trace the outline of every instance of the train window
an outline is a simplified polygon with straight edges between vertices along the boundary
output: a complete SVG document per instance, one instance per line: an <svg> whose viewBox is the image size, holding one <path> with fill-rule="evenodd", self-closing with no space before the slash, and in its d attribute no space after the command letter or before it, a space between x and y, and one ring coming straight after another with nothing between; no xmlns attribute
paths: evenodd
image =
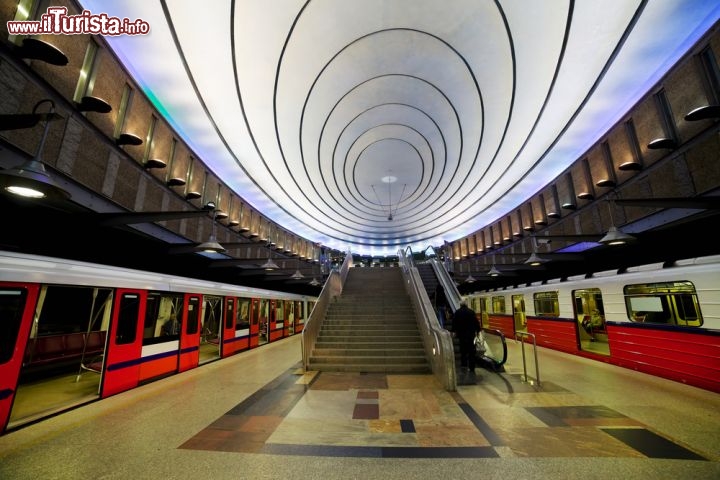
<svg viewBox="0 0 720 480"><path fill-rule="evenodd" d="M115 336L115 343L119 345L124 344L130 344L135 342L136 336L140 302L139 295L135 294L124 294L119 302L119 306L117 330Z"/></svg>
<svg viewBox="0 0 720 480"><path fill-rule="evenodd" d="M676 309L677 309L677 322L679 325L692 326L700 326L702 323L700 316L698 300L696 295L682 294L678 294L674 296Z"/></svg>
<svg viewBox="0 0 720 480"><path fill-rule="evenodd" d="M234 298L229 298L227 301L227 309L225 319L225 328L232 328L234 324L235 320Z"/></svg>
<svg viewBox="0 0 720 480"><path fill-rule="evenodd" d="M492 304L492 313L506 313L505 298L504 296L493 296L491 300Z"/></svg>
<svg viewBox="0 0 720 480"><path fill-rule="evenodd" d="M37 322L37 336L56 335L84 332L88 330L90 321L94 323L89 327L93 330L100 330L99 317L103 312L107 300L111 295L111 290L82 287L46 286L41 293L40 309Z"/></svg>
<svg viewBox="0 0 720 480"><path fill-rule="evenodd" d="M628 285L624 287L624 293L628 318L635 322L654 323L689 326L701 326L703 322L698 300L694 285L688 281L678 281L647 284Z"/></svg>
<svg viewBox="0 0 720 480"><path fill-rule="evenodd" d="M200 299L197 297L190 297L188 304L187 323L186 334L196 334L199 330L200 322L199 318L200 312Z"/></svg>
<svg viewBox="0 0 720 480"><path fill-rule="evenodd" d="M5 363L12 358L22 319L22 316L28 292L24 289L14 289L0 289L0 363Z"/></svg>
<svg viewBox="0 0 720 480"><path fill-rule="evenodd" d="M598 288L591 288L574 291L574 296L575 310L578 318L582 320L584 316L594 314L599 315L604 318L605 313L601 290Z"/></svg>
<svg viewBox="0 0 720 480"><path fill-rule="evenodd" d="M174 293L149 292L147 297L146 312L143 333L143 344L147 345L179 338L182 319L182 312L183 298L182 294Z"/></svg>
<svg viewBox="0 0 720 480"><path fill-rule="evenodd" d="M538 292L533 295L535 310L535 314L540 317L559 317L559 310L558 291L551 291L549 292Z"/></svg>
<svg viewBox="0 0 720 480"><path fill-rule="evenodd" d="M251 299L247 298L238 298L238 314L236 324L236 330L248 329L250 325L250 309Z"/></svg>

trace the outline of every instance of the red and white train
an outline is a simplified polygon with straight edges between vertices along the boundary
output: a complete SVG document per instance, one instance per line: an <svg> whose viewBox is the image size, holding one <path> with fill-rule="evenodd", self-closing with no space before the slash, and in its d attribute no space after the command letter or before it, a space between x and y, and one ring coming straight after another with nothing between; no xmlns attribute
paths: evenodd
<svg viewBox="0 0 720 480"><path fill-rule="evenodd" d="M0 251L0 434L87 402L104 398L149 382L301 332L317 298L299 295L54 258Z"/></svg>
<svg viewBox="0 0 720 480"><path fill-rule="evenodd" d="M537 345L633 369L720 393L720 255L676 261L670 264L661 263L628 268L620 271L615 270L471 294L465 298L482 319L483 327L502 332L507 338L534 337Z"/></svg>

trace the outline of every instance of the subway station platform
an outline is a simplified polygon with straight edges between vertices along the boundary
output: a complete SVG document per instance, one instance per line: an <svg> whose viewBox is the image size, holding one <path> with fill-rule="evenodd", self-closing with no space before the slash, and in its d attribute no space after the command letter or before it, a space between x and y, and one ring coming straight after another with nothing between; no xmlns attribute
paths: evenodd
<svg viewBox="0 0 720 480"><path fill-rule="evenodd" d="M720 395L607 364L539 348L539 385L532 364L524 378L521 345L509 340L505 372L495 373L479 368L474 381L465 379L455 392L446 392L432 375L409 375L302 372L300 334L55 416L0 437L0 479L135 479L448 479L720 479ZM526 355L531 361L532 353L526 345Z"/></svg>

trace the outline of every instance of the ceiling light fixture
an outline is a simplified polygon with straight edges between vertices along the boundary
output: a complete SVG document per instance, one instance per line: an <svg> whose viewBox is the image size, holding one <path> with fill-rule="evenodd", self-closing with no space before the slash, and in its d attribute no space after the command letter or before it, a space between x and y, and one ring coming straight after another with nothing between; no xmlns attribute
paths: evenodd
<svg viewBox="0 0 720 480"><path fill-rule="evenodd" d="M56 66L63 66L68 64L69 60L63 52L53 45L45 41L30 37L22 40L22 45L16 48L16 52L21 58L28 59L37 59Z"/></svg>
<svg viewBox="0 0 720 480"><path fill-rule="evenodd" d="M223 253L227 250L217 242L216 233L216 216L217 212L216 210L213 211L212 228L212 233L207 241L197 246L197 250L202 252L209 253Z"/></svg>
<svg viewBox="0 0 720 480"><path fill-rule="evenodd" d="M539 266L551 260L544 258L540 257L537 253L537 240L534 235L532 238L532 250L531 254L528 259L526 259L523 263L530 266Z"/></svg>
<svg viewBox="0 0 720 480"><path fill-rule="evenodd" d="M381 178L381 181L388 184L388 194L389 198L388 203L388 213L387 220L392 221L394 217L393 216L392 188L392 184L397 181L397 177L391 175L392 171L388 169L388 175ZM407 185L405 183L398 199L397 204L394 210L396 214L402 199L405 189ZM375 189L375 185L371 185L371 187L376 196L378 203L381 207L385 207L384 206L376 190Z"/></svg>
<svg viewBox="0 0 720 480"><path fill-rule="evenodd" d="M75 104L79 111L84 112L109 113L112 109L111 105L104 100L98 97L88 96L83 96L80 102L76 102Z"/></svg>
<svg viewBox="0 0 720 480"><path fill-rule="evenodd" d="M524 264L532 266L539 266L549 261L548 259L543 258L539 256L534 252L532 252L530 256L524 262Z"/></svg>
<svg viewBox="0 0 720 480"><path fill-rule="evenodd" d="M294 280L297 280L305 278L305 276L300 272L299 267L299 260L297 260L296 262L297 267L295 272L292 274L290 278Z"/></svg>
<svg viewBox="0 0 720 480"><path fill-rule="evenodd" d="M611 222L611 226L605 236L599 240L599 243L607 245L621 245L636 240L635 237L622 231L616 227L613 218L612 211L612 207L608 198L607 200L608 208Z"/></svg>
<svg viewBox="0 0 720 480"><path fill-rule="evenodd" d="M273 261L271 257L268 257L268 260L260 267L268 271L275 270L279 268L277 264Z"/></svg>
<svg viewBox="0 0 720 480"><path fill-rule="evenodd" d="M44 130L38 147L34 157L15 167L0 171L0 188L12 194L28 198L45 198L55 200L66 200L70 198L70 194L56 184L46 170L41 157L49 129L49 122L55 118L55 105L52 100L46 99L36 103L30 116L35 119L32 127L41 120L45 120ZM37 114L37 108L44 103L50 103L50 108L47 114ZM29 115L19 115L24 118Z"/></svg>

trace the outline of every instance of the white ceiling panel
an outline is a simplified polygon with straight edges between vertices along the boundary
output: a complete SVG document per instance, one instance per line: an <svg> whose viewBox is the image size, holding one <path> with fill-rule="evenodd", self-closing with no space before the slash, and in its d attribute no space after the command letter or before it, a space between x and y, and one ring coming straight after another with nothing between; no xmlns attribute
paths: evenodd
<svg viewBox="0 0 720 480"><path fill-rule="evenodd" d="M149 35L108 37L108 41L136 80L198 156L232 189L276 223L312 241L361 254L391 254L408 245L421 249L465 236L504 215L554 179L617 122L720 17L720 1L697 0L611 0L553 1L403 0L217 1L201 3L191 0L114 2L87 0L80 3L92 12L148 21L151 28Z"/></svg>

